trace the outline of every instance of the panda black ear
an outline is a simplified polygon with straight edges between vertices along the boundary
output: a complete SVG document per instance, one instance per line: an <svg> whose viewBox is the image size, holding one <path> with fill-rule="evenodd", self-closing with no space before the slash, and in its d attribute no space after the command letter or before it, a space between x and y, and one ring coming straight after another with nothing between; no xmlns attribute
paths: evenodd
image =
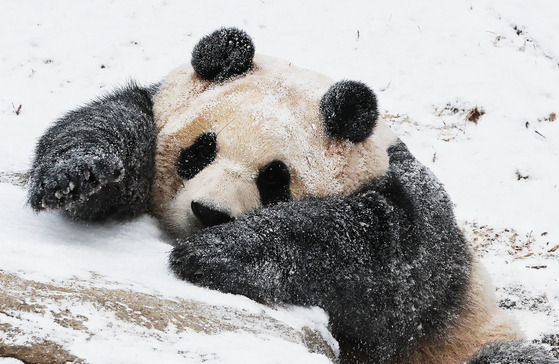
<svg viewBox="0 0 559 364"><path fill-rule="evenodd" d="M223 82L235 76L240 75L246 72L251 68L255 50L252 40L245 32L236 28L222 28L202 38L193 49L191 63L195 71L207 80L218 82Z"/></svg>
<svg viewBox="0 0 559 364"><path fill-rule="evenodd" d="M347 139L355 143L362 142L370 136L375 126L378 117L377 102L375 94L368 86L361 82L344 80L338 82L331 86L321 99L320 106L320 110L328 137L335 138Z"/></svg>

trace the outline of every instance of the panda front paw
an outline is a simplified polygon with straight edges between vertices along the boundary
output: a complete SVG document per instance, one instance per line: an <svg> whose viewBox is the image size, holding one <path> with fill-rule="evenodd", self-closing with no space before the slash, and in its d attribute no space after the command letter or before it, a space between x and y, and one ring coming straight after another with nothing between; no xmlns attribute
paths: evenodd
<svg viewBox="0 0 559 364"><path fill-rule="evenodd" d="M266 249L265 244L261 237L238 228L235 222L212 228L207 228L185 239L179 241L171 253L169 259L170 268L178 277L197 285L222 291L226 293L241 294L259 302L270 303L283 301L283 266L270 256L270 251Z"/></svg>
<svg viewBox="0 0 559 364"><path fill-rule="evenodd" d="M124 166L120 158L77 153L65 158L60 158L50 164L45 162L37 164L32 172L29 183L29 202L33 209L37 211L48 209L64 209L78 203L85 203L93 195L99 192L104 186L121 181L124 176Z"/></svg>
<svg viewBox="0 0 559 364"><path fill-rule="evenodd" d="M230 273L235 265L232 261L231 255L224 242L217 236L207 233L201 232L178 242L171 253L169 258L170 268L179 278L201 286L218 289L223 285L223 282Z"/></svg>

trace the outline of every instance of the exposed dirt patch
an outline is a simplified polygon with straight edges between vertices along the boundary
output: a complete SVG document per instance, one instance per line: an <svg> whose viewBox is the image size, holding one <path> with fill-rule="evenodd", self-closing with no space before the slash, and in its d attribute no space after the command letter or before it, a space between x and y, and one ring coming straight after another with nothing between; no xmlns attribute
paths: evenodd
<svg viewBox="0 0 559 364"><path fill-rule="evenodd" d="M481 107L477 106L468 106L467 103L458 100L454 102L447 102L444 106L440 107L436 106L434 108L436 117L442 117L450 115L457 115L458 117L470 122L477 123L481 117L485 114L485 110Z"/></svg>
<svg viewBox="0 0 559 364"><path fill-rule="evenodd" d="M461 226L466 238L470 243L476 254L482 257L488 254L490 255L498 251L499 257L511 264L519 264L520 267L537 270L549 270L547 262L554 262L556 258L556 253L559 249L559 245L550 245L550 249L541 249L538 245L539 239L544 239L549 233L532 231L523 233L511 228L503 228L499 229L473 222L463 221ZM556 328L559 323L559 316L553 303L556 297L545 291L534 291L528 281L520 281L519 283L496 287L499 306L506 310L539 313L546 316L550 322L554 322ZM554 355L559 359L559 334L544 334L543 334L533 342L549 345ZM539 258L536 265L530 263L534 257Z"/></svg>
<svg viewBox="0 0 559 364"><path fill-rule="evenodd" d="M516 256L522 256L531 252L530 248L533 242L533 236L522 236L515 230L511 228L500 229L496 229L492 227L474 222L463 222L461 225L464 233L467 239L471 244L473 248L478 254L482 256L487 252L489 248L495 244L501 244L506 247L507 252L511 255Z"/></svg>
<svg viewBox="0 0 559 364"><path fill-rule="evenodd" d="M485 114L485 111L482 109L476 106L468 111L467 110L466 117L465 115L466 120L477 124L479 119Z"/></svg>
<svg viewBox="0 0 559 364"><path fill-rule="evenodd" d="M502 293L500 294L503 298L499 302L499 306L508 309L524 310L542 312L547 314L551 314L553 310L549 301L548 297L544 294L534 296L524 289L520 284L516 286L511 286L502 288Z"/></svg>
<svg viewBox="0 0 559 364"><path fill-rule="evenodd" d="M410 134L409 128L419 131L426 131L424 130L436 131L438 135L437 139L445 141L450 141L455 139L459 136L465 135L464 120L445 121L441 119L439 123L434 123L424 124L411 120L408 115L400 114L395 115L388 113L386 113L381 116L399 136ZM435 116L440 118L440 114Z"/></svg>
<svg viewBox="0 0 559 364"><path fill-rule="evenodd" d="M467 138L466 131L468 124L477 124L485 113L484 108L477 106L473 106L466 102L460 100L452 101L440 106L433 106L434 120L429 120L428 122L420 123L416 121L412 121L407 115L393 114L386 112L382 115L383 119L395 130L398 135L405 135L410 133L406 130L410 127L416 130L424 132L428 130L436 131L437 139L447 142Z"/></svg>
<svg viewBox="0 0 559 364"><path fill-rule="evenodd" d="M557 359L558 357L559 359L559 333L553 333L551 334L547 334L543 335L541 339L535 340L534 339L534 343L539 344L546 344L550 346L551 347L551 351Z"/></svg>
<svg viewBox="0 0 559 364"><path fill-rule="evenodd" d="M11 184L17 186L23 187L26 185L30 175L30 172L26 171L20 171L12 172L0 171L0 183L6 183Z"/></svg>

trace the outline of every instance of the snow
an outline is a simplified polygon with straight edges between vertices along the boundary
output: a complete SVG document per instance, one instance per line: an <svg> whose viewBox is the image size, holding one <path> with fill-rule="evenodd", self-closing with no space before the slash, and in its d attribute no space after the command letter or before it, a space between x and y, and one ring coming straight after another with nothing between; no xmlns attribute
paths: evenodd
<svg viewBox="0 0 559 364"><path fill-rule="evenodd" d="M31 0L3 0L0 15L0 160L0 172L27 170L36 140L53 121L63 113L132 78L144 83L156 82L176 66L188 61L191 49L201 36L221 26L240 26L253 37L257 52L287 59L297 65L322 72L335 80L354 79L366 82L377 92L381 114L387 115L390 124L420 160L442 180L456 205L456 214L470 237L490 236L492 244L475 245L494 280L500 302L508 305L531 340L559 331L559 250L549 251L559 243L558 206L559 120L550 121L550 114L559 112L559 4L554 0L465 0L418 2L400 0L299 2L292 0L190 2L175 0L143 1L120 0L39 2ZM318 310L269 309L243 298L198 288L174 279L165 267L169 247L152 218L145 217L129 223L115 223L99 226L73 223L56 214L33 214L25 204L25 192L19 187L0 183L0 269L41 282L91 278L91 271L103 274L105 286L120 285L169 297L193 297L209 304L223 305L256 313L263 310L294 328L309 325L324 329L325 315ZM219 360L210 356L219 352L221 362L293 362L328 362L325 357L308 353L301 345L235 333L204 338L194 335L188 338L196 354L208 353L209 357L189 357L190 362ZM122 357L137 351L137 362L153 359L135 338L122 337ZM104 361L103 342L87 344L85 340L71 348ZM168 338L168 344L159 344L157 354L174 361L178 337ZM466 120L466 113L475 107L485 111L476 124Z"/></svg>

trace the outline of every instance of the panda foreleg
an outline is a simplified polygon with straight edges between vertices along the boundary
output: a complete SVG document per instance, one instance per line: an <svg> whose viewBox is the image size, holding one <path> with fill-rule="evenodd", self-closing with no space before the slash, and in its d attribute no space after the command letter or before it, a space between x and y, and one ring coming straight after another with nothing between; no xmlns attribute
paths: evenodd
<svg viewBox="0 0 559 364"><path fill-rule="evenodd" d="M559 360L555 359L551 354L540 347L520 342L507 342L503 343L496 343L485 346L476 354L468 360L466 364L481 364L504 363L508 363L512 364L516 363L531 364L559 364Z"/></svg>
<svg viewBox="0 0 559 364"><path fill-rule="evenodd" d="M170 255L171 269L181 278L200 285L230 293L241 294L263 303L282 303L320 307L329 313L333 335L342 343L347 351L342 353L345 362L358 363L362 354L379 362L386 362L406 355L420 339L437 334L459 306L462 287L467 281L468 254L462 240L456 239L429 244L413 239L413 217L403 208L381 194L372 190L352 196L312 199L274 205L259 210L231 223L205 229L179 242ZM444 268L434 260L441 256L445 257Z"/></svg>
<svg viewBox="0 0 559 364"><path fill-rule="evenodd" d="M151 196L151 187L154 173L155 143L156 135L152 107L152 96L158 86L143 88L132 82L99 99L68 113L54 123L40 139L37 145L29 183L29 202L34 210L58 209L63 211L72 218L79 220L102 220L110 217L121 218L136 216L148 210Z"/></svg>

